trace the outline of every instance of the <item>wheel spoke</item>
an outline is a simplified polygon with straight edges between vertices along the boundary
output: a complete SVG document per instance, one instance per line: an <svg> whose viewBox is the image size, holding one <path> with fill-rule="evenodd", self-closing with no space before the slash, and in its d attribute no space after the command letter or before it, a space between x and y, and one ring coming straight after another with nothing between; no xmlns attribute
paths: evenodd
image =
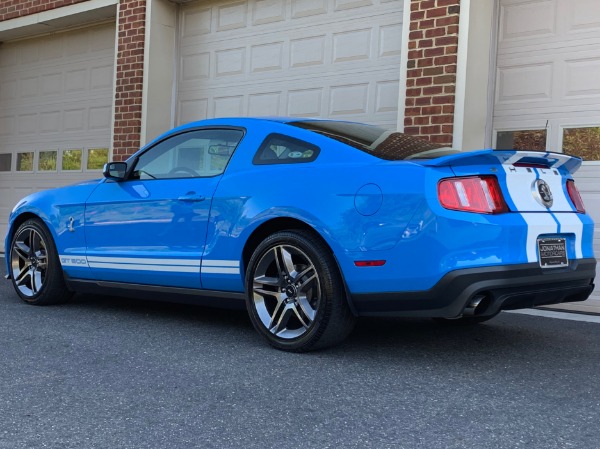
<svg viewBox="0 0 600 449"><path fill-rule="evenodd" d="M38 292L41 287L43 282L42 277L42 272L36 269L32 272L31 277L31 289L34 295Z"/></svg>
<svg viewBox="0 0 600 449"><path fill-rule="evenodd" d="M302 280L302 281L297 287L300 292L307 292L312 288L312 284L317 280L316 271L315 273L313 269L313 272L309 277Z"/></svg>
<svg viewBox="0 0 600 449"><path fill-rule="evenodd" d="M293 276L295 272L295 268L292 259L292 254L286 249L282 246L275 247L276 254L275 258L277 265L278 270L280 277Z"/></svg>
<svg viewBox="0 0 600 449"><path fill-rule="evenodd" d="M307 329L312 321L313 320L310 320L307 322L300 312L299 312L297 307L294 304L293 311L294 313L297 318L300 322L302 326L306 329Z"/></svg>
<svg viewBox="0 0 600 449"><path fill-rule="evenodd" d="M283 332L287 330L287 325L290 319L294 314L293 306L290 304L286 304L281 312L276 324L269 330L276 335Z"/></svg>
<svg viewBox="0 0 600 449"><path fill-rule="evenodd" d="M20 241L16 241L14 247L14 249L19 258L22 259L27 260L29 257L30 247L25 244L24 242Z"/></svg>
<svg viewBox="0 0 600 449"><path fill-rule="evenodd" d="M26 264L21 270L15 278L15 283L18 285L22 285L27 276L30 272L30 266Z"/></svg>
<svg viewBox="0 0 600 449"><path fill-rule="evenodd" d="M298 304L300 308L304 314L309 320L311 322L313 321L316 315L316 310L313 309L311 305L306 296L302 295L301 294L298 298Z"/></svg>

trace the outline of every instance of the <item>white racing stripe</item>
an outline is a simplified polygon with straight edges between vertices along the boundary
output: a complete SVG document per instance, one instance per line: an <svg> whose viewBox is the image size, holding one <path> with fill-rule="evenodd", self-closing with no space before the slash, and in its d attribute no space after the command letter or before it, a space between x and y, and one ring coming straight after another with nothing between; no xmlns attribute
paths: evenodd
<svg viewBox="0 0 600 449"><path fill-rule="evenodd" d="M563 178L561 174L556 174L554 169L528 169L524 167L515 167L511 165L526 156L539 157L539 153L527 153L519 152L501 164L506 174L506 182L509 195L516 207L527 224L527 237L526 250L528 262L538 262L537 238L543 234L575 234L575 258L582 258L583 223L579 217L574 211L563 188ZM553 206L548 210L534 199L532 187L538 176L549 185L553 195ZM559 160L559 165L568 161L570 156L553 155L549 156Z"/></svg>
<svg viewBox="0 0 600 449"><path fill-rule="evenodd" d="M158 265L188 266L200 267L200 260L179 259L159 259L137 258L106 257L88 256L87 259L90 263L94 262L107 263L127 264Z"/></svg>
<svg viewBox="0 0 600 449"><path fill-rule="evenodd" d="M583 223L577 213L558 213L553 216L558 220L560 227L560 234L571 233L575 234L575 257L578 259L583 258Z"/></svg>
<svg viewBox="0 0 600 449"><path fill-rule="evenodd" d="M133 264L129 263L125 264L90 262L89 264L90 268L114 269L118 270L139 271L168 272L199 273L199 266L195 267L186 266L158 265Z"/></svg>
<svg viewBox="0 0 600 449"><path fill-rule="evenodd" d="M202 265L201 272L205 274L240 274L240 262L233 260L203 260Z"/></svg>
<svg viewBox="0 0 600 449"><path fill-rule="evenodd" d="M206 260L201 263L200 260L180 259L169 259L147 258L86 256L59 255L60 260L62 267L86 267L102 269L108 269L134 271L195 273L200 272L208 274L240 274L240 262L233 260Z"/></svg>
<svg viewBox="0 0 600 449"><path fill-rule="evenodd" d="M551 214L529 213L521 213L521 215L527 224L527 241L526 245L527 257L528 262L538 262L538 257L537 240L540 234L556 234L558 227L556 221L552 218Z"/></svg>

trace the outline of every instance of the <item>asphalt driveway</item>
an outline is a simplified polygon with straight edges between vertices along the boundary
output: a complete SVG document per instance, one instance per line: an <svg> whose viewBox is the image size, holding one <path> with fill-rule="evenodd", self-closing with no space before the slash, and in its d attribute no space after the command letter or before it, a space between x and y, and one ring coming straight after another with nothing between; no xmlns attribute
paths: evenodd
<svg viewBox="0 0 600 449"><path fill-rule="evenodd" d="M31 307L19 301L9 282L0 278L0 448L327 448L594 448L600 445L600 324L505 313L486 324L470 328L442 327L428 320L384 319L362 320L344 346L303 356L271 350L256 334L244 312L95 296L78 296L65 306Z"/></svg>

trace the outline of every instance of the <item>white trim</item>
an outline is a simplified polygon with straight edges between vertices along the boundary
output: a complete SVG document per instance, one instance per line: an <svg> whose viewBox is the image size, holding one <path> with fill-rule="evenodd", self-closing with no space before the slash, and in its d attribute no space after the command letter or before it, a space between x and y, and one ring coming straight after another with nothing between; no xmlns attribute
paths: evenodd
<svg viewBox="0 0 600 449"><path fill-rule="evenodd" d="M239 261L231 260L203 260L202 262L202 266L223 267L239 267L240 265Z"/></svg>
<svg viewBox="0 0 600 449"><path fill-rule="evenodd" d="M114 6L119 4L119 0L90 0L78 3L7 20L0 22L0 39L5 40L22 38L37 34L42 34L59 30L71 25L81 26L85 22L103 20L114 17L111 11L112 11Z"/></svg>
<svg viewBox="0 0 600 449"><path fill-rule="evenodd" d="M493 124L495 100L496 79L497 69L497 56L499 31L500 9L500 0L494 0L494 8L492 20L490 44L488 78L488 91L487 104L488 110L486 120L486 126L484 136L485 141L483 145L487 148L493 148L495 145L495 138Z"/></svg>
<svg viewBox="0 0 600 449"><path fill-rule="evenodd" d="M240 274L240 272L239 268L231 268L211 267L202 267L201 272L201 273L206 274Z"/></svg>
<svg viewBox="0 0 600 449"><path fill-rule="evenodd" d="M200 260L180 259L158 259L136 258L105 257L90 256L86 257L89 262L106 263L131 264L156 265L185 266L191 266L200 267Z"/></svg>
<svg viewBox="0 0 600 449"><path fill-rule="evenodd" d="M104 268L121 270L125 270L167 272L180 272L195 273L199 272L198 267L164 265L149 265L127 264L96 262L89 262L89 268Z"/></svg>
<svg viewBox="0 0 600 449"><path fill-rule="evenodd" d="M400 65L399 84L398 110L397 123L397 132L404 132L404 124L406 104L407 76L408 55L409 49L408 45L409 41L411 18L411 0L404 0L403 10L402 31L402 44Z"/></svg>
<svg viewBox="0 0 600 449"><path fill-rule="evenodd" d="M113 86L112 103L111 120L110 131L109 154L109 162L113 161L114 155L115 124L116 114L116 104L117 82L117 68L118 62L119 28L120 2L117 3L117 8L115 26L115 49L114 53L113 76Z"/></svg>
<svg viewBox="0 0 600 449"><path fill-rule="evenodd" d="M470 0L461 0L460 4L459 25L458 45L457 54L457 68L456 79L455 102L453 129L453 138L452 147L461 151L463 143L464 121L466 94L466 84L468 59L469 39Z"/></svg>
<svg viewBox="0 0 600 449"><path fill-rule="evenodd" d="M152 19L152 8L153 0L146 0L145 5L146 9L145 14L145 25L144 48L143 74L142 87L142 100L141 115L140 140L139 144L140 148L144 147L146 143L146 133L147 125L146 121L148 104L149 70L150 46L151 27Z"/></svg>

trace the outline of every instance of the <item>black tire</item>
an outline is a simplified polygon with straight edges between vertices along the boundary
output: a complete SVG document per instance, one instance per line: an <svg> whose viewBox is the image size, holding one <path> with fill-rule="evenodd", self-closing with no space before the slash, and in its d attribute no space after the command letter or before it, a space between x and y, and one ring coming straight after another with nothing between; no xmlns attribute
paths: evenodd
<svg viewBox="0 0 600 449"><path fill-rule="evenodd" d="M457 318L433 318L433 320L440 324L452 326L469 326L479 324L488 321L492 319L498 315L498 313L490 316L465 316Z"/></svg>
<svg viewBox="0 0 600 449"><path fill-rule="evenodd" d="M354 327L355 319L348 305L342 279L331 251L319 238L309 232L301 230L279 231L266 238L255 250L249 262L246 274L247 308L252 323L258 332L273 346L278 349L293 352L305 352L329 347L339 343L347 337Z"/></svg>
<svg viewBox="0 0 600 449"><path fill-rule="evenodd" d="M66 286L63 273L54 242L50 233L41 220L37 219L30 219L21 224L15 232L11 241L10 252L8 256L10 260L11 279L15 290L22 300L33 305L47 305L61 303L66 301L73 295Z"/></svg>

